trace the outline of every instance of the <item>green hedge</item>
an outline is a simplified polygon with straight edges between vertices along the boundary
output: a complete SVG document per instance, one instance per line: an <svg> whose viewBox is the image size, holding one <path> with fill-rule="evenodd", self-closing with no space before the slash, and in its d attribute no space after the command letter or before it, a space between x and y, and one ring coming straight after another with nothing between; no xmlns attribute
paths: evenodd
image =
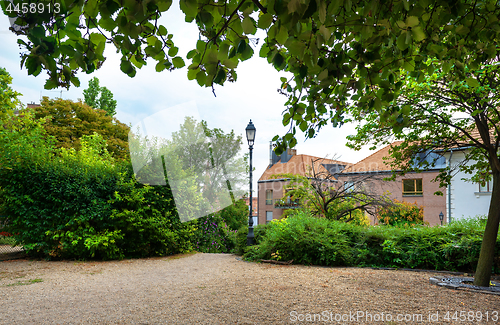
<svg viewBox="0 0 500 325"><path fill-rule="evenodd" d="M246 249L240 249L239 252L245 251L244 257L249 260L269 259L284 260L294 260L294 263L310 265L339 266L365 266L427 269L473 272L478 260L485 224L483 220L475 219L452 223L445 227L428 227L424 226L401 228L386 226L364 227L310 216L305 211L287 218L274 221L264 227L261 231L261 237L257 245ZM500 272L500 236L497 240L494 272Z"/></svg>
<svg viewBox="0 0 500 325"><path fill-rule="evenodd" d="M82 149L78 151L73 150L55 149L50 140L44 133L40 121L33 120L29 114L8 125L0 126L0 206L0 224L7 224L2 230L12 234L17 244L22 245L30 255L47 258L104 259L113 259L182 253L193 249L192 238L196 230L195 222L180 223L170 189L164 186L154 187L140 184L134 180L130 165L119 165L105 149L105 141L97 134L81 137Z"/></svg>

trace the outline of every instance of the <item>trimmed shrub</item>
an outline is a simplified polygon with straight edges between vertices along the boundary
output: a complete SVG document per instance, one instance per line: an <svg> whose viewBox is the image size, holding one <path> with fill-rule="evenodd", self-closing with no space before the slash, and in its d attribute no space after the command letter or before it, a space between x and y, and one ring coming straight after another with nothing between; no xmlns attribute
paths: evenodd
<svg viewBox="0 0 500 325"><path fill-rule="evenodd" d="M311 264L335 266L336 265L351 265L353 255L352 248L357 232L354 225L338 222L330 221L324 218L316 218L311 216L306 212L300 212L285 219L274 220L267 225L265 234L257 248L253 248L246 253L245 257L256 260L261 259L271 259L278 251L281 260L294 260L295 263L304 264Z"/></svg>

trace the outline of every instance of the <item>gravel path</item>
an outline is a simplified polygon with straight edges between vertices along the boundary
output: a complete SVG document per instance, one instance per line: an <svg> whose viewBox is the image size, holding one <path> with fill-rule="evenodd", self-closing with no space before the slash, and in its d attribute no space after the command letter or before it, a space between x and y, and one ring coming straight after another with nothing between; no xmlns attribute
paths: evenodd
<svg viewBox="0 0 500 325"><path fill-rule="evenodd" d="M495 312L500 313L500 296L445 289L429 284L430 273L350 268L332 268L249 263L237 260L235 255L198 253L184 256L103 262L83 262L67 261L55 262L20 260L0 262L0 324L266 324L311 323L316 312L316 323L356 324L360 323L385 324L477 324L481 314L483 323L500 324L500 318L493 320ZM465 311L468 318L464 321L460 320L460 311ZM447 311L450 320L445 319Z"/></svg>

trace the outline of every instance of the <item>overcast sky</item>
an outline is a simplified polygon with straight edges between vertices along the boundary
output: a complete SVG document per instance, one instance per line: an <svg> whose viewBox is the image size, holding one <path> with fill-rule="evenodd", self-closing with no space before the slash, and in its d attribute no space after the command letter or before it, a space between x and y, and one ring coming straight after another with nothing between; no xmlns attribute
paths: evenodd
<svg viewBox="0 0 500 325"><path fill-rule="evenodd" d="M117 118L123 123L136 125L149 116L161 112L160 116L171 117L165 124L165 129L182 124L185 114L206 120L210 128L218 127L229 133L231 129L245 138L244 131L251 118L256 128L256 141L254 147L254 182L258 179L267 167L269 160L269 142L275 134L285 134L287 128L282 126L282 115L286 98L276 92L281 83L279 78L286 74L278 72L264 59L258 57L258 48L254 48L255 54L250 60L240 63L237 69L238 79L236 83L227 83L223 86L217 86L215 90L217 97L213 95L211 88L200 88L195 80L188 81L186 68L171 72L166 71L156 73L154 60L138 71L135 77L131 78L121 72L119 68L120 57L112 47L107 48L105 55L107 59L102 68L91 75L79 74L82 87L47 91L43 87L46 75L43 71L38 77L28 76L26 69L20 70L19 50L16 40L16 36L8 30L10 25L7 17L0 11L0 66L6 68L13 78L13 89L23 94L21 100L25 103L39 103L42 96L75 100L83 98L83 89L88 88L88 81L93 77L98 77L101 85L110 89L117 101ZM348 125L340 128L324 127L316 138L305 140L302 134L298 135L297 153L323 157L340 156L339 160L354 163L372 153L367 148L358 152L348 149L345 145L345 136L354 132L354 126ZM195 46L198 36L196 25L185 23L183 14L178 10L178 3L174 2L168 13L161 18L169 33L173 33L176 46L180 48L179 54L183 56ZM245 140L244 150L249 150ZM169 133L176 130L165 130Z"/></svg>

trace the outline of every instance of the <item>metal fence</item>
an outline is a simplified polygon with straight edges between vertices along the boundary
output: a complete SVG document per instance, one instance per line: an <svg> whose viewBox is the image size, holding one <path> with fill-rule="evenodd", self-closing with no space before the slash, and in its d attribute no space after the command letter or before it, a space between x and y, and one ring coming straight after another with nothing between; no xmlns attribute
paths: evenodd
<svg viewBox="0 0 500 325"><path fill-rule="evenodd" d="M26 255L24 250L22 247L16 246L11 246L14 245L14 241L10 234L4 232L0 232L0 261L12 259L22 258Z"/></svg>

